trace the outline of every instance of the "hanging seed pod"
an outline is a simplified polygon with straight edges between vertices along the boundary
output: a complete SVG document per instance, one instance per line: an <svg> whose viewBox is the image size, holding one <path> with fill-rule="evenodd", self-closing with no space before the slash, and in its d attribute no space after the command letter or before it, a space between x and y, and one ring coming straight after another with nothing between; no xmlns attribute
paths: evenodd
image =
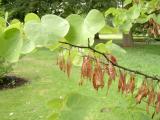
<svg viewBox="0 0 160 120"><path fill-rule="evenodd" d="M61 71L65 72L66 70L65 60L63 56L61 56L59 60L59 67Z"/></svg>
<svg viewBox="0 0 160 120"><path fill-rule="evenodd" d="M136 103L141 103L141 100L148 95L149 90L148 89L145 81L144 81L139 89L137 94L136 97Z"/></svg>
<svg viewBox="0 0 160 120"><path fill-rule="evenodd" d="M123 75L121 70L119 70L119 76L118 89L119 93L120 92L122 87L122 83Z"/></svg>
<svg viewBox="0 0 160 120"><path fill-rule="evenodd" d="M113 80L115 80L116 76L116 70L114 66L113 67L112 63L109 63L108 68L108 73L109 77Z"/></svg>
<svg viewBox="0 0 160 120"><path fill-rule="evenodd" d="M135 74L131 74L130 77L130 87L129 88L131 93L133 94L135 87Z"/></svg>
<svg viewBox="0 0 160 120"><path fill-rule="evenodd" d="M126 77L127 73L125 71L123 74L123 78L121 83L122 85L121 84L122 88L122 92L123 94L126 88Z"/></svg>
<svg viewBox="0 0 160 120"><path fill-rule="evenodd" d="M159 113L160 111L160 92L158 92L157 95L156 108L156 113Z"/></svg>
<svg viewBox="0 0 160 120"><path fill-rule="evenodd" d="M81 76L82 80L84 78L92 79L92 63L90 62L92 62L89 56L85 57L84 56L81 70Z"/></svg>
<svg viewBox="0 0 160 120"><path fill-rule="evenodd" d="M69 78L71 73L72 63L70 55L69 55L67 59L66 69L67 71L68 78Z"/></svg>
<svg viewBox="0 0 160 120"><path fill-rule="evenodd" d="M86 77L87 75L86 62L87 64L87 57L83 57L83 61L81 69L81 77L82 79Z"/></svg>
<svg viewBox="0 0 160 120"><path fill-rule="evenodd" d="M123 73L120 69L119 71L120 77L119 76L118 89L119 93L122 89L122 94L126 89L126 77L127 73L124 71Z"/></svg>
<svg viewBox="0 0 160 120"><path fill-rule="evenodd" d="M86 65L87 69L87 78L91 80L92 76L92 63L90 62L92 62L90 58L91 57L87 57L87 61Z"/></svg>
<svg viewBox="0 0 160 120"><path fill-rule="evenodd" d="M130 80L126 85L126 93L130 93L133 94L135 87L135 75L131 73L130 76Z"/></svg>
<svg viewBox="0 0 160 120"><path fill-rule="evenodd" d="M96 62L96 64L94 70L92 79L93 85L93 86L97 91L99 87L103 88L104 86L104 76L100 63L98 59Z"/></svg>
<svg viewBox="0 0 160 120"><path fill-rule="evenodd" d="M149 91L148 96L148 103L146 107L146 110L149 114L149 107L150 105L155 103L155 100L156 94L155 94L153 86L152 87Z"/></svg>

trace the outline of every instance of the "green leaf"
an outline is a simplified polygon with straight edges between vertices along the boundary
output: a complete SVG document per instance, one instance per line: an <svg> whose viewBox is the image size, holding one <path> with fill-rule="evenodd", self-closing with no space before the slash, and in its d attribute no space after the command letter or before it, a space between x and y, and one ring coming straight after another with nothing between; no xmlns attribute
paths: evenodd
<svg viewBox="0 0 160 120"><path fill-rule="evenodd" d="M111 52L113 53L113 52L117 53L121 53L125 54L126 52L123 48L113 43L111 44L106 44L106 48Z"/></svg>
<svg viewBox="0 0 160 120"><path fill-rule="evenodd" d="M36 47L34 42L28 39L24 36L23 41L23 45L21 51L22 54L26 54L29 53L35 49Z"/></svg>
<svg viewBox="0 0 160 120"><path fill-rule="evenodd" d="M131 7L129 9L127 13L128 18L134 21L136 19L140 16L140 12L141 10L139 5L136 4Z"/></svg>
<svg viewBox="0 0 160 120"><path fill-rule="evenodd" d="M67 34L69 29L69 25L68 21L58 16L54 15L46 15L41 18L41 22L34 21L30 21L26 23L25 23L24 27L25 39L27 41L25 41L23 46L22 53L25 53L23 54L30 52L36 48L37 47L47 47L51 46L54 47L55 44L55 48L59 40L61 40ZM52 26L54 27L51 27Z"/></svg>
<svg viewBox="0 0 160 120"><path fill-rule="evenodd" d="M67 41L68 41L74 44L84 44L86 45L88 41L88 37L89 36L85 35L84 27L83 25L84 19L79 15L73 14L69 16L68 15L67 19L70 25L70 28L68 33L66 37L65 37Z"/></svg>
<svg viewBox="0 0 160 120"><path fill-rule="evenodd" d="M140 16L136 21L136 23L141 23L142 24L146 22L150 19L150 16L148 16L144 14L140 15Z"/></svg>
<svg viewBox="0 0 160 120"><path fill-rule="evenodd" d="M116 8L112 8L112 7L108 9L105 13L105 17L107 17L109 14L116 15L118 12Z"/></svg>
<svg viewBox="0 0 160 120"><path fill-rule="evenodd" d="M66 37L65 37L67 41L68 41L74 44L87 45L88 43L88 38L90 38L90 44L91 46L94 42L94 35L98 32L103 28L105 24L105 20L102 14L102 12L101 14L98 10L92 9L94 10L91 10L88 14L85 19L83 18L79 15L73 14L67 17L67 19L70 24L70 29Z"/></svg>
<svg viewBox="0 0 160 120"><path fill-rule="evenodd" d="M21 50L21 49L23 42L21 38L21 35L19 29L13 28L11 29L9 29L4 32L0 37L0 56L9 62L17 62L19 59L20 54Z"/></svg>
<svg viewBox="0 0 160 120"><path fill-rule="evenodd" d="M49 38L48 43L54 44L55 43L62 38L68 33L69 29L69 23L64 19L56 15L46 15L42 17L41 20L42 28L45 35L45 33L47 34ZM51 27L52 26L54 27Z"/></svg>
<svg viewBox="0 0 160 120"><path fill-rule="evenodd" d="M84 25L89 33L89 34L93 35L100 31L105 25L105 22L103 14L99 11L95 9L94 9L90 11L86 17L84 21Z"/></svg>
<svg viewBox="0 0 160 120"><path fill-rule="evenodd" d="M13 21L12 19L10 23L11 25L14 24L19 23L21 22L17 19L13 19Z"/></svg>
<svg viewBox="0 0 160 120"><path fill-rule="evenodd" d="M41 24L33 21L25 23L24 28L24 34L25 32L24 37L24 41L22 49L22 53L25 54L30 52L36 48L36 42L41 40L41 38L42 40L41 35L43 35L41 31Z"/></svg>
<svg viewBox="0 0 160 120"><path fill-rule="evenodd" d="M107 51L105 44L101 43L100 43L96 45L95 48L96 50L102 52L102 53L106 53Z"/></svg>
<svg viewBox="0 0 160 120"><path fill-rule="evenodd" d="M33 21L40 22L40 20L39 16L34 13L28 13L25 17L24 22L25 20L25 24L26 23L30 21Z"/></svg>

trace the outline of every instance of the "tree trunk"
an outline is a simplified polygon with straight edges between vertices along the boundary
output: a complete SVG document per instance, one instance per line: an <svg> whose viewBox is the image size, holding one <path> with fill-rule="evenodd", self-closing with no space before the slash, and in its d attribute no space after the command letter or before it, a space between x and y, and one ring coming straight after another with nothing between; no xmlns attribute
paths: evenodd
<svg viewBox="0 0 160 120"><path fill-rule="evenodd" d="M123 33L123 38L122 43L123 47L133 47L134 43L133 41L133 37L131 32L130 32L127 34Z"/></svg>

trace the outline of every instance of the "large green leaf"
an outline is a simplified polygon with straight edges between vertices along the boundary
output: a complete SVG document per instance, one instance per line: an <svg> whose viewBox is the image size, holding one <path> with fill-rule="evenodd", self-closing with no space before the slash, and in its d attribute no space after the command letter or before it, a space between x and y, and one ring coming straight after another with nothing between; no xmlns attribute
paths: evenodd
<svg viewBox="0 0 160 120"><path fill-rule="evenodd" d="M92 9L94 10L91 10L88 14L85 19L83 18L79 15L73 14L67 17L67 19L70 24L70 29L66 37L65 37L67 41L68 41L74 44L87 45L88 43L88 38L90 38L90 44L92 45L94 41L94 39L93 39L95 34L101 30L105 25L105 20L102 14L102 12L101 14L98 10Z"/></svg>
<svg viewBox="0 0 160 120"><path fill-rule="evenodd" d="M92 35L98 32L105 26L105 22L103 14L99 11L94 9L90 11L86 17L84 21L84 25L89 33L90 34Z"/></svg>
<svg viewBox="0 0 160 120"><path fill-rule="evenodd" d="M21 35L19 29L13 28L11 29L9 29L4 32L0 37L0 57L1 57L8 61L9 62L17 62L19 58L21 49L23 42L21 38Z"/></svg>
<svg viewBox="0 0 160 120"><path fill-rule="evenodd" d="M44 35L46 33L48 36L48 43L52 43L51 44L55 43L62 38L68 33L69 29L69 25L68 21L58 16L54 15L46 15L42 17L41 22Z"/></svg>
<svg viewBox="0 0 160 120"><path fill-rule="evenodd" d="M65 37L67 41L68 41L75 44L85 44L87 43L88 35L84 35L86 34L85 31L83 24L84 20L80 15L73 14L69 16L68 15L67 19L70 24L70 28L68 33L66 37Z"/></svg>
<svg viewBox="0 0 160 120"><path fill-rule="evenodd" d="M129 9L127 14L128 18L134 21L136 19L140 16L140 14L141 10L139 5L136 4L134 5Z"/></svg>
<svg viewBox="0 0 160 120"><path fill-rule="evenodd" d="M41 22L34 21L30 21L26 23L25 22L24 28L25 38L26 36L22 51L23 54L30 52L37 47L44 47L53 46L53 45L58 43L58 41L64 37L68 32L69 28L69 24L68 21L58 16L54 15L46 15L42 17Z"/></svg>
<svg viewBox="0 0 160 120"><path fill-rule="evenodd" d="M150 16L148 16L144 14L142 14L136 21L136 23L141 23L142 24L146 22L150 19Z"/></svg>

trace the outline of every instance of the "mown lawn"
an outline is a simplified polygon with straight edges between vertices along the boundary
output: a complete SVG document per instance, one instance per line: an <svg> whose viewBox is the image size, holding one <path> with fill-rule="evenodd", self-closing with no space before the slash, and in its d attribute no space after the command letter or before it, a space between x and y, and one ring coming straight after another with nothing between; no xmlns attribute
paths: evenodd
<svg viewBox="0 0 160 120"><path fill-rule="evenodd" d="M0 91L0 120L46 120L48 116L52 113L52 109L47 106L47 102L57 97L64 96L69 93L73 92L83 94L91 97L96 98L96 104L92 105L94 106L90 115L91 116L89 120L149 120L151 119L149 114L146 114L144 104L138 105L132 105L132 107L129 107L131 103L134 99L121 94L117 92L117 84L114 82L109 92L108 96L106 96L107 87L105 85L105 88L97 93L88 82L83 86L77 86L80 79L80 69L76 67L72 70L74 71L71 76L71 79L68 79L66 75L58 69L58 68L55 64L56 59L56 55L52 52L45 49L41 49L28 55L23 57L17 65L14 70L12 74L23 77L29 80L29 83L24 86L19 87L14 89L4 90ZM160 45L147 45L145 46L137 46L134 48L126 48L127 54L120 54L116 53L118 60L119 64L135 69L145 72L152 75L153 74L160 75ZM137 76L137 81L142 81L143 78ZM102 108L108 109L104 112L100 112ZM152 115L152 109L151 112Z"/></svg>

